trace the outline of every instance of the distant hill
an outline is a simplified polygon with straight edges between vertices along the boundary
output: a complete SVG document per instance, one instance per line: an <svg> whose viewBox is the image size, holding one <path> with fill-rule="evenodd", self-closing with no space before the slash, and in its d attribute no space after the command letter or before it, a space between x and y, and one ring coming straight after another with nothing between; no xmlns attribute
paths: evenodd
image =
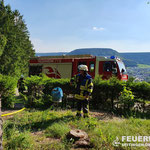
<svg viewBox="0 0 150 150"><path fill-rule="evenodd" d="M84 48L80 49L77 49L72 51L66 54L69 55L73 55L86 54L90 54L96 56L112 56L112 55L116 56L120 56L120 54L115 50L108 48Z"/></svg>
<svg viewBox="0 0 150 150"><path fill-rule="evenodd" d="M150 65L150 52L140 52L138 53L120 53L120 54L123 58L132 60L139 64L145 64Z"/></svg>
<svg viewBox="0 0 150 150"><path fill-rule="evenodd" d="M130 59L126 59L122 57L123 58L121 58L124 63L126 67L137 67L138 65L139 64L135 61Z"/></svg>

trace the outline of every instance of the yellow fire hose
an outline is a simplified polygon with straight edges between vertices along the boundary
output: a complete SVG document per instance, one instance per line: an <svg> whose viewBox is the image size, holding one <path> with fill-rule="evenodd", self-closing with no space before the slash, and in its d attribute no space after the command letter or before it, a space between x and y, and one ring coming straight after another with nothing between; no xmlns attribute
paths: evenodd
<svg viewBox="0 0 150 150"><path fill-rule="evenodd" d="M23 108L19 110L11 113L3 114L1 115L2 117L12 115L20 112L26 109L27 108Z"/></svg>

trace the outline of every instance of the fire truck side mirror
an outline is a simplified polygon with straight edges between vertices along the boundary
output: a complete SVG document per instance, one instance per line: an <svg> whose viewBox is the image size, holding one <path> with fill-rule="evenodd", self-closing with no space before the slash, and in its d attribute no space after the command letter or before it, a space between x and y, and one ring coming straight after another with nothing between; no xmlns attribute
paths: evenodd
<svg viewBox="0 0 150 150"><path fill-rule="evenodd" d="M123 73L126 71L123 69L120 71Z"/></svg>

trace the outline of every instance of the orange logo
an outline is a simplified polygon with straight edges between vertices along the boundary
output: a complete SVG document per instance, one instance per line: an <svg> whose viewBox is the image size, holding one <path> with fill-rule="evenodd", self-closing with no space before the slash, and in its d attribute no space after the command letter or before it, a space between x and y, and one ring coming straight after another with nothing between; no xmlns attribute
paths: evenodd
<svg viewBox="0 0 150 150"><path fill-rule="evenodd" d="M43 69L48 69L47 73L45 74L49 77L54 78L61 78L61 76L57 69L55 68L50 67L46 67Z"/></svg>

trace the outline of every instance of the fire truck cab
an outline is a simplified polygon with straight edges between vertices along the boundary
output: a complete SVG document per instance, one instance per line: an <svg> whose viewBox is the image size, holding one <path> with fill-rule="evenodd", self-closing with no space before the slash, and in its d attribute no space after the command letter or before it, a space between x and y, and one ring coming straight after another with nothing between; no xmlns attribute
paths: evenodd
<svg viewBox="0 0 150 150"><path fill-rule="evenodd" d="M48 77L55 78L70 78L76 74L78 74L79 73L78 66L82 64L83 64L87 65L89 70L88 72L92 77L93 78L97 75L101 75L103 79L108 79L113 76L116 76L118 79L127 81L128 77L125 66L121 59L117 58L113 56L109 57L100 57L89 55L69 55L67 56L49 56L35 57L30 59L29 66L29 76L34 75L40 75L38 74L42 73L46 74Z"/></svg>

